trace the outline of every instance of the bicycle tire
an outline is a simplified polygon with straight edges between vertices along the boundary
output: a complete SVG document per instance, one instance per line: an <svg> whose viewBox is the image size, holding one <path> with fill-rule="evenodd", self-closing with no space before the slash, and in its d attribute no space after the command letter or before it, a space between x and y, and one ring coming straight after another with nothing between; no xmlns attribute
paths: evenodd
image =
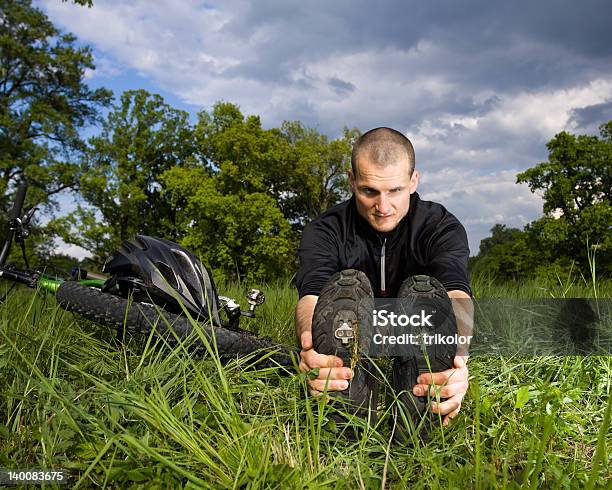
<svg viewBox="0 0 612 490"><path fill-rule="evenodd" d="M65 281L59 287L55 297L62 308L81 315L88 319L100 324L121 329L125 328L129 334L140 334L149 335L154 328L156 335L163 336L169 343L175 343L177 339L185 340L193 332L193 325L187 318L159 309L152 305L138 302L131 302L124 298L103 292L98 289L83 285L73 281ZM199 323L201 330L208 341L212 344L214 338L219 355L224 357L245 355L260 351L262 355L269 354L270 350L277 350L262 362L267 365L293 366L291 353L298 353L285 346L257 336L250 332L246 333L213 325L208 322ZM206 350L202 342L197 350ZM160 318L162 312L166 321Z"/></svg>

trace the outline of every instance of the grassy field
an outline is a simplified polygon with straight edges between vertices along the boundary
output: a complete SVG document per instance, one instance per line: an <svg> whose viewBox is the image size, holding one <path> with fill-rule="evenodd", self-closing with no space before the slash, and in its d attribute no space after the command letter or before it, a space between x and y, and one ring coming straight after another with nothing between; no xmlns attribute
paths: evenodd
<svg viewBox="0 0 612 490"><path fill-rule="evenodd" d="M70 474L70 487L147 488L382 488L517 488L603 488L612 479L610 413L612 402L612 357L475 357L470 360L471 386L460 416L446 430L437 430L429 444L390 445L392 393L385 388L379 423L354 442L347 441L328 417L330 406L306 396L304 376L275 369L248 370L249 360L238 360L222 365L214 355L195 357L182 344L172 349L149 337L118 343L113 332L58 308L53 297L18 289L0 308L0 468L66 468ZM293 315L296 294L287 281L266 286L267 302L261 307L259 320L242 326L294 346ZM480 280L473 285L478 298L587 297L612 298L612 283L573 282L543 288L534 283L502 287ZM219 288L226 294L242 299L244 293L236 286Z"/></svg>

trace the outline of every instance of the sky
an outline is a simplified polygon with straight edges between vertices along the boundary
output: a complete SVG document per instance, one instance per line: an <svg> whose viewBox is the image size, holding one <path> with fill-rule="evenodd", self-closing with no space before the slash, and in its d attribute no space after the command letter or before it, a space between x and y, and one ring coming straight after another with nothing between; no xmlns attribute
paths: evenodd
<svg viewBox="0 0 612 490"><path fill-rule="evenodd" d="M555 0L495 2L485 0L389 1L276 1L96 0L92 9L54 0L38 0L34 4L43 9L55 25L75 34L80 42L92 47L97 69L86 74L91 87L107 86L118 95L124 90L141 88L162 95L169 104L194 114L222 99L239 105L243 113L260 115L264 127L277 127L284 120L299 120L333 138L340 136L345 125L365 131L378 126L390 126L402 132L412 140L422 178L418 190L422 198L440 202L461 220L467 230L471 253L476 255L480 241L497 222L520 228L542 214L542 200L525 186L516 184L516 174L547 159L546 142L563 129L578 134L597 134L599 124L612 119L612 2ZM70 195L61 199L62 212L68 212L74 204ZM83 250L64 246L62 251L83 257Z"/></svg>

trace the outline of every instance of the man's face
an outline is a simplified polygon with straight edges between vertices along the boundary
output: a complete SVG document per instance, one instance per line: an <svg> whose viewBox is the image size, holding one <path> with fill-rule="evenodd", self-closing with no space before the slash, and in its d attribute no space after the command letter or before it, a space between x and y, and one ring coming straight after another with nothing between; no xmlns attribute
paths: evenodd
<svg viewBox="0 0 612 490"><path fill-rule="evenodd" d="M357 162L357 176L349 170L349 180L352 190L356 197L357 211L370 225L373 229L379 232L385 232L392 231L399 223L404 216L408 213L410 201L410 195L416 191L419 179L418 171L414 170L411 176L409 172L411 163L406 159L400 160L396 164L383 167L373 164L365 158L359 158Z"/></svg>

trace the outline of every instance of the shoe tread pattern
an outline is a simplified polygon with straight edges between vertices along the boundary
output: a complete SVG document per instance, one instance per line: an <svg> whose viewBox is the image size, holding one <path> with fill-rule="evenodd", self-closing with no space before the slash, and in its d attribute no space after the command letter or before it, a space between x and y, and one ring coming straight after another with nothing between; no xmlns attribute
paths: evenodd
<svg viewBox="0 0 612 490"><path fill-rule="evenodd" d="M392 383L394 389L399 393L399 401L410 417L415 428L420 425L419 437L425 442L433 425L439 418L438 414L433 413L429 410L430 402L435 398L427 396L416 396L411 393L419 375L424 372L440 372L452 368L456 349L456 345L449 345L447 349L436 348L436 355L429 359L429 368L423 354L408 358L398 358L394 359ZM402 285L398 294L400 298L410 297L417 299L425 299L430 298L443 301L448 309L447 313L450 317L451 323L446 326L451 326L452 332L443 332L455 334L456 330L456 322L452 308L452 303L443 285L435 278L424 275L418 275L407 278ZM400 422L399 429L396 433L396 438L404 442L407 437L405 429ZM446 401L442 397L441 402Z"/></svg>
<svg viewBox="0 0 612 490"><path fill-rule="evenodd" d="M367 276L361 271L351 269L335 273L323 288L317 302L313 316L312 328L313 336L313 347L318 353L337 356L341 358L344 366L351 366L354 355L353 345L359 345L359 329L368 328L362 322L355 333L356 337L347 346L335 337L335 331L342 320L356 320L370 317L367 313L368 299L373 298L373 292ZM376 417L376 411L378 388L378 383L373 375L374 367L369 360L358 359L354 369L354 376L349 382L349 388L342 391L328 392L329 397L344 401L349 410L363 418L369 418L373 422Z"/></svg>

